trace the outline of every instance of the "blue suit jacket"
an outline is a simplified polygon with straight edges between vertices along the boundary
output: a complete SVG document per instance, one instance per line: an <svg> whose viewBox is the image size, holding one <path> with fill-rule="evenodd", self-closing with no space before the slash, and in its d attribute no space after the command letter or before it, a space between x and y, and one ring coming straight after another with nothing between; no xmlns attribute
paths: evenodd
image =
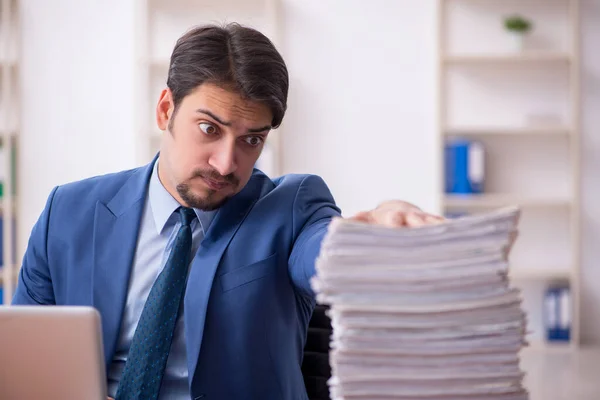
<svg viewBox="0 0 600 400"><path fill-rule="evenodd" d="M219 209L193 261L185 294L185 332L191 399L253 399L268 400L307 399L301 368L307 328L315 302L309 281L314 272L314 262L331 218L340 214L323 179L313 175L288 175L273 181L256 169L246 187ZM101 315L106 366L111 362L119 333L143 206L153 163L144 167L67 184L53 189L39 219L33 228L24 259L13 304L89 305L98 309Z"/></svg>

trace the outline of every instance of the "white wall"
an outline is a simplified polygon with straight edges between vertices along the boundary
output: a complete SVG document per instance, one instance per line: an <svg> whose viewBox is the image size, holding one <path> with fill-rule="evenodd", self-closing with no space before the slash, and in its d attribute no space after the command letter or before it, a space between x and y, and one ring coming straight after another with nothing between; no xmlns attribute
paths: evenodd
<svg viewBox="0 0 600 400"><path fill-rule="evenodd" d="M134 159L133 108L133 67L134 13L133 2L118 0L21 0L21 74L22 80L20 149L18 166L19 200L19 250L23 251L31 228L42 209L52 187L69 181L133 166Z"/></svg>
<svg viewBox="0 0 600 400"><path fill-rule="evenodd" d="M319 1L285 0L282 7L284 32L282 51L288 63L291 79L289 110L281 130L284 145L283 172L307 172L320 174L326 180L346 216L374 207L383 199L400 198L412 201L429 210L438 208L437 186L438 172L435 99L436 37L436 9L434 1L339 0Z"/></svg>

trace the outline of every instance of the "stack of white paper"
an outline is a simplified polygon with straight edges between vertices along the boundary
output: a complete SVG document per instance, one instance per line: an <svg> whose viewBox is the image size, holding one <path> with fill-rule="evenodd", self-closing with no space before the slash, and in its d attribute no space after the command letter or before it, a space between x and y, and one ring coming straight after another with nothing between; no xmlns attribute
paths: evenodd
<svg viewBox="0 0 600 400"><path fill-rule="evenodd" d="M520 369L518 353L525 344L525 319L519 291L511 287L507 278L509 248L517 233L519 209L511 208L417 228L389 228L339 219L331 223L316 264L317 273L312 282L318 301L330 305L330 315L334 332L331 339L331 357L332 377L329 382L332 399L475 400L521 400L529 398L522 384L523 374Z"/></svg>

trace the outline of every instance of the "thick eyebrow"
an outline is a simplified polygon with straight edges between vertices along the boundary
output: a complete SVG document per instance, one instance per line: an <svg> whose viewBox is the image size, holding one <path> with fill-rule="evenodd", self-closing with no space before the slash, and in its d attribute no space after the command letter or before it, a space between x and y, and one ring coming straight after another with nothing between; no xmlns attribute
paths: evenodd
<svg viewBox="0 0 600 400"><path fill-rule="evenodd" d="M231 122L227 122L220 118L210 111L205 109L197 109L196 112L205 114L209 116L220 124L226 126L231 126ZM248 129L248 132L253 133L258 133L266 131L271 129L272 128L271 124L266 126L258 128L254 128Z"/></svg>

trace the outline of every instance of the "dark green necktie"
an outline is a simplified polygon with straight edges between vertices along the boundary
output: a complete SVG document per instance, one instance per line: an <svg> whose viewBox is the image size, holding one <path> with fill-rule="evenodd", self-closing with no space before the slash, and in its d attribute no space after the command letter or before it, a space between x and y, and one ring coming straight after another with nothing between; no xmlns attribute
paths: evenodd
<svg viewBox="0 0 600 400"><path fill-rule="evenodd" d="M196 217L193 209L180 207L178 211L181 219L181 226L178 232L171 252L163 270L155 281L147 299L132 340L124 370L120 380L116 400L150 400L158 397L181 301L185 288L192 241L191 223Z"/></svg>

